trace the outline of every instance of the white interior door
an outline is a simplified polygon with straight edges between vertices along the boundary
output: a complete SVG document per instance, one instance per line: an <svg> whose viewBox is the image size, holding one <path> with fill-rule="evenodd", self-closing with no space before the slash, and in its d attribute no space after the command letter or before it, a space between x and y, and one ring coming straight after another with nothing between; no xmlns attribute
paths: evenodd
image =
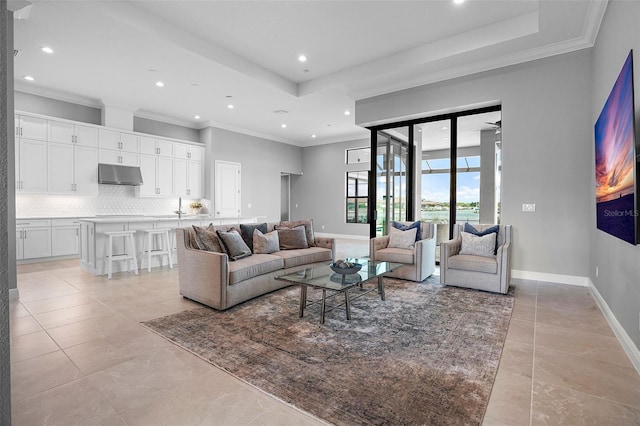
<svg viewBox="0 0 640 426"><path fill-rule="evenodd" d="M214 196L215 204L215 217L241 217L241 164L222 161L215 161L215 192Z"/></svg>

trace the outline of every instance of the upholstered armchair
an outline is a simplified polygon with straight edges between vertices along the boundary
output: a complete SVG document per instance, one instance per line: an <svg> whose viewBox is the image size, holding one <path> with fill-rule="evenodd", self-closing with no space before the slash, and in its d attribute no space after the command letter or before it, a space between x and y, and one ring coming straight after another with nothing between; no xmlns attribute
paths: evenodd
<svg viewBox="0 0 640 426"><path fill-rule="evenodd" d="M497 236L497 248L495 256L481 256L470 254L460 254L462 243L461 233L464 229L463 225L458 224L454 226L454 239L441 243L440 272L440 282L447 285L471 288L498 293L506 294L510 285L512 225L499 225L499 230ZM495 225L472 225L476 230L481 232Z"/></svg>
<svg viewBox="0 0 640 426"><path fill-rule="evenodd" d="M405 265L385 275L387 276L419 282L423 281L435 272L435 254L436 240L435 238L436 228L434 223L425 222L421 222L420 227L420 239L413 244L413 248L398 248L388 247L390 238L390 235L370 239L370 258L375 261L384 261L402 263ZM408 227L413 222L399 222Z"/></svg>

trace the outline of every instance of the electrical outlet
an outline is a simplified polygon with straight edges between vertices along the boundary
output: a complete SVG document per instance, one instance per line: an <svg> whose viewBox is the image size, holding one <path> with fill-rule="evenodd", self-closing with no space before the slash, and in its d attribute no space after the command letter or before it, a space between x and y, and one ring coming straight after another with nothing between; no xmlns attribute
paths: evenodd
<svg viewBox="0 0 640 426"><path fill-rule="evenodd" d="M252 204L250 203L248 203L247 207L250 208L252 208Z"/></svg>
<svg viewBox="0 0 640 426"><path fill-rule="evenodd" d="M536 211L536 205L534 204L523 204L522 207L522 211L525 212L529 212L531 213Z"/></svg>
<svg viewBox="0 0 640 426"><path fill-rule="evenodd" d="M596 279L599 275L599 268L600 267L596 266L595 273Z"/></svg>

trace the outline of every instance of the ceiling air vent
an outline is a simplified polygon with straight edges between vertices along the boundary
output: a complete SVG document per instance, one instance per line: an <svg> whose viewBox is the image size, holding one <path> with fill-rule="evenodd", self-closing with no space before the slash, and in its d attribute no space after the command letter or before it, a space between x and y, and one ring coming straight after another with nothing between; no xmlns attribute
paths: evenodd
<svg viewBox="0 0 640 426"><path fill-rule="evenodd" d="M288 111L280 109L281 110L277 110L273 111L274 114L278 114L280 115L287 114L288 112Z"/></svg>

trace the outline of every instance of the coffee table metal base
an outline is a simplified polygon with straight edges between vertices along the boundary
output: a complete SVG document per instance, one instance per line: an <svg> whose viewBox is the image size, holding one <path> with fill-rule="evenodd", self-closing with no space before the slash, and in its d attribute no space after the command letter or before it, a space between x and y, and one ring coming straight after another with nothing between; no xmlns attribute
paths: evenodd
<svg viewBox="0 0 640 426"><path fill-rule="evenodd" d="M300 283L300 300L299 315L302 319L306 307L320 304L320 323L325 324L325 313L344 305L345 307L347 320L351 320L351 313L350 311L351 301L359 298L376 290L380 295L382 301L386 300L383 277L381 274L377 279L377 286L371 289L363 290L363 282L358 282L339 290L335 290L331 289L334 293L327 296L327 289L322 287L322 298L319 300L309 301L307 298L307 291L308 287L319 288L309 284L304 284ZM341 293L344 293L344 303L333 305L327 309L327 300ZM361 292L354 296L349 295L349 290L354 287L361 288Z"/></svg>

